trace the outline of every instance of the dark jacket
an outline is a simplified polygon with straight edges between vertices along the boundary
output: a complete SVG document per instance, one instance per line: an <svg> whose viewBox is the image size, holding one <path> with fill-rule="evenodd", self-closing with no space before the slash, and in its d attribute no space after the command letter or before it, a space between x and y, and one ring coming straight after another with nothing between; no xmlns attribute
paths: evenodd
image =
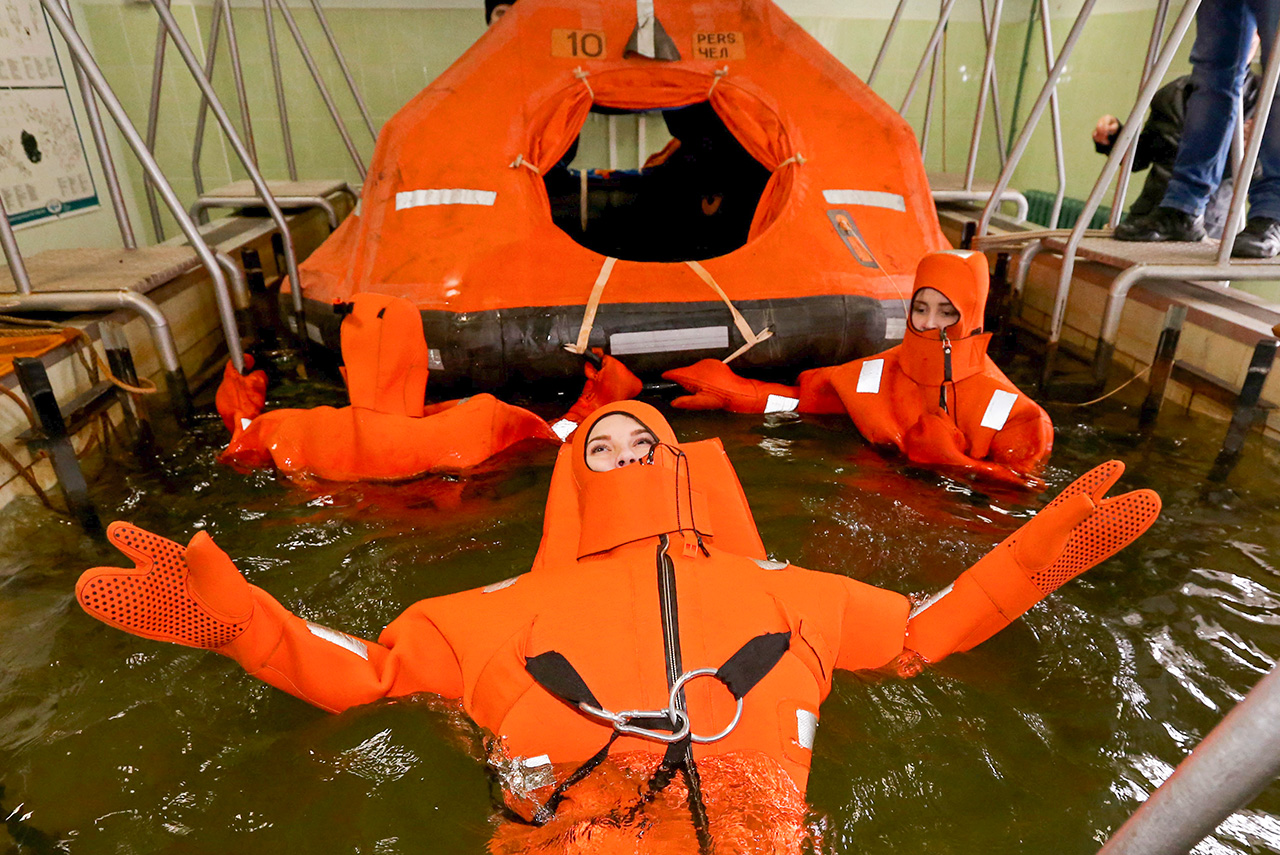
<svg viewBox="0 0 1280 855"><path fill-rule="evenodd" d="M1193 89L1191 75L1176 78L1158 90L1153 97L1149 116L1139 136L1133 170L1138 171L1150 167L1150 172L1139 196L1130 208L1129 216L1145 215L1161 203L1171 176L1184 123L1187 101ZM1220 237L1229 208L1233 189L1229 160L1222 181L1209 199L1204 214L1206 229L1212 237ZM1244 81L1243 94L1245 119L1253 117L1260 85L1260 78L1250 70ZM1096 151L1110 155L1114 141L1120 132L1118 128L1107 144L1095 143Z"/></svg>

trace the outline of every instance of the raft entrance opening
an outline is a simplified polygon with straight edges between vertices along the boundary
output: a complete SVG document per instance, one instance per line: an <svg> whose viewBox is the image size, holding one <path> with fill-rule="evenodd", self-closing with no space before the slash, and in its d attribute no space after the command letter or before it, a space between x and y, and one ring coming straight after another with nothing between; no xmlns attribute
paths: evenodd
<svg viewBox="0 0 1280 855"><path fill-rule="evenodd" d="M607 142L579 137L562 160L544 175L554 223L580 244L596 252L626 260L656 262L700 260L726 254L744 245L758 204L771 173L740 144L707 101L660 112L672 139L666 147L648 158L643 169L608 171ZM597 116L629 112L592 107ZM586 173L584 206L582 173Z"/></svg>

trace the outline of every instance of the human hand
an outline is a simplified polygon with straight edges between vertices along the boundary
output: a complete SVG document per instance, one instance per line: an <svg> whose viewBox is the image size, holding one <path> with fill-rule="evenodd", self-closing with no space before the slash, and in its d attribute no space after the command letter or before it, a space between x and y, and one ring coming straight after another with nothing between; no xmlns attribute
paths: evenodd
<svg viewBox="0 0 1280 855"><path fill-rule="evenodd" d="M635 398L643 389L643 383L621 362L596 348L594 352L600 359L600 368L588 361L584 365L584 372L587 378L580 396L566 414L554 424L569 423L575 426L597 409L610 403Z"/></svg>
<svg viewBox="0 0 1280 855"><path fill-rule="evenodd" d="M1093 141L1100 145L1106 145L1110 143L1114 135L1119 131L1121 126L1117 117L1109 114L1104 114L1098 121L1093 132L1092 137Z"/></svg>

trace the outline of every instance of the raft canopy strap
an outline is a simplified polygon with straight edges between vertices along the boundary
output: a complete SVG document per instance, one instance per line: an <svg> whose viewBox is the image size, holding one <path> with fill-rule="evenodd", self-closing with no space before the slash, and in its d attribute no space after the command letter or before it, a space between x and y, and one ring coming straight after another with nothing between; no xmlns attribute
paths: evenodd
<svg viewBox="0 0 1280 855"><path fill-rule="evenodd" d="M603 291L609 280L612 271L618 259L614 257L606 257L588 299L576 344L564 346L567 351L581 355L587 352L590 335Z"/></svg>
<svg viewBox="0 0 1280 855"><path fill-rule="evenodd" d="M593 101L595 100L594 92L588 80L590 73L580 67L574 69L573 74L575 78L582 82L591 96Z"/></svg>
<svg viewBox="0 0 1280 855"><path fill-rule="evenodd" d="M735 325L744 340L744 345L721 361L726 364L732 361L759 343L773 336L773 330L767 327L758 334L752 331L749 325L741 313L733 304L730 299L708 271L698 261L686 261L686 263L703 282L713 289L729 309Z"/></svg>
<svg viewBox="0 0 1280 855"><path fill-rule="evenodd" d="M510 168L525 167L533 171L541 177L541 172L536 165L532 163L523 157L523 154L518 154L515 160L510 165L509 163Z"/></svg>
<svg viewBox="0 0 1280 855"><path fill-rule="evenodd" d="M720 80L727 76L729 72L729 68L727 65L724 67L714 71L714 78L706 96L709 98L714 91Z"/></svg>
<svg viewBox="0 0 1280 855"><path fill-rule="evenodd" d="M780 170L784 167L792 164L801 165L805 164L807 160L800 151L795 153L795 154L778 164L774 171L776 172Z"/></svg>

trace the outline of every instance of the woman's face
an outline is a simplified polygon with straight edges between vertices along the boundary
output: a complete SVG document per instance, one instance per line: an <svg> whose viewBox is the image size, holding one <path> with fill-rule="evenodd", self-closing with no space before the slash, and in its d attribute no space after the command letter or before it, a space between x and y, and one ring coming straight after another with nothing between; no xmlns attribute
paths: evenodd
<svg viewBox="0 0 1280 855"><path fill-rule="evenodd" d="M913 297L911 308L911 322L914 329L920 332L936 329L945 329L960 321L960 313L941 291L931 288L921 288Z"/></svg>
<svg viewBox="0 0 1280 855"><path fill-rule="evenodd" d="M590 470L600 472L641 462L656 443L656 439L649 429L632 417L621 413L615 413L598 420L593 427L585 447L586 464Z"/></svg>

